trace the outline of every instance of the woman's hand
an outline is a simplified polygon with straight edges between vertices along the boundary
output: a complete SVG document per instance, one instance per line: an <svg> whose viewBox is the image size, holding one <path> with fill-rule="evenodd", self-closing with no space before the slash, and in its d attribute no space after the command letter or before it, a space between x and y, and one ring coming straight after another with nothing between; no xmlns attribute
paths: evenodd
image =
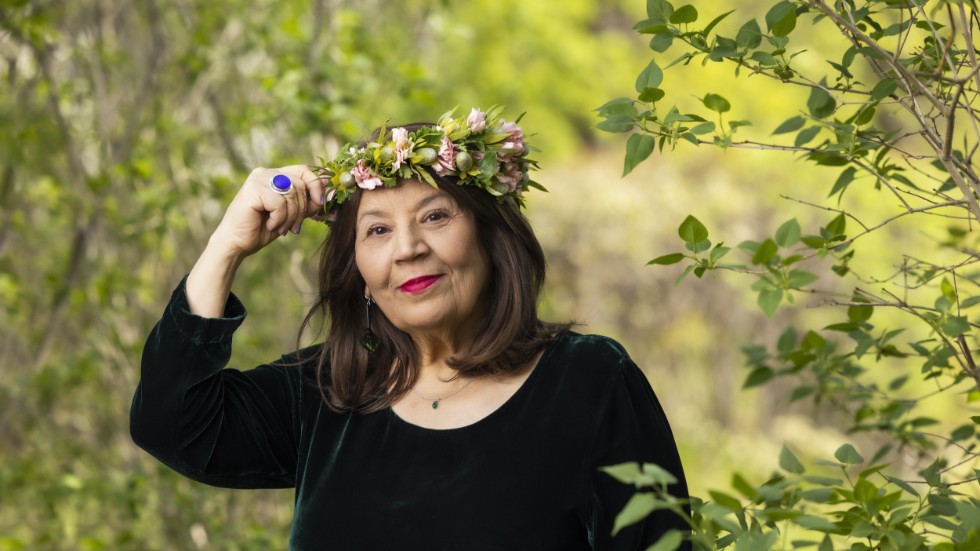
<svg viewBox="0 0 980 551"><path fill-rule="evenodd" d="M239 266L244 258L258 251L276 239L291 232L299 233L303 221L322 212L325 182L312 173L308 166L296 165L276 169L256 168L249 176L229 206L187 279L185 289L191 312L204 317L219 317L223 315L226 301ZM280 194L271 189L270 181L277 174L288 176L292 182L288 193Z"/></svg>
<svg viewBox="0 0 980 551"><path fill-rule="evenodd" d="M258 168L254 169L228 207L209 244L217 246L229 254L243 258L256 252L278 238L292 232L298 234L305 219L322 212L325 182L318 178L306 165L294 165L276 169ZM288 176L293 184L286 194L278 194L270 188L270 180L278 174Z"/></svg>

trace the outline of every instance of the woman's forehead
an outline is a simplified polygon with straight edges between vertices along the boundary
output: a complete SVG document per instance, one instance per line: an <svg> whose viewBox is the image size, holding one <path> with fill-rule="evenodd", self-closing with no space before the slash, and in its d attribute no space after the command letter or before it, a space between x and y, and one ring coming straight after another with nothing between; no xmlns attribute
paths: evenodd
<svg viewBox="0 0 980 551"><path fill-rule="evenodd" d="M358 219L373 215L381 215L416 211L442 201L455 202L449 194L429 184L415 180L409 180L389 188L379 188L363 192L358 207Z"/></svg>

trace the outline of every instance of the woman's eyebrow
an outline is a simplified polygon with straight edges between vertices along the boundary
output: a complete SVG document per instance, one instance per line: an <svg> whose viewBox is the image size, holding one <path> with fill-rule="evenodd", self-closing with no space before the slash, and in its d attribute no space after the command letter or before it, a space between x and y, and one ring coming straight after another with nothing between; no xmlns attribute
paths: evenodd
<svg viewBox="0 0 980 551"><path fill-rule="evenodd" d="M421 210L428 206L432 203L447 198L442 194L433 194L420 200L414 205L413 210L416 211ZM358 223L369 217L383 218L389 214L384 209L373 209L361 213L358 218Z"/></svg>
<svg viewBox="0 0 980 551"><path fill-rule="evenodd" d="M426 207L430 204L439 200L447 199L446 195L439 193L437 194L433 194L417 202L414 208L416 211L421 210Z"/></svg>
<svg viewBox="0 0 980 551"><path fill-rule="evenodd" d="M360 214L358 218L358 222L370 217L375 217L380 218L385 216L385 212L379 209L374 209Z"/></svg>

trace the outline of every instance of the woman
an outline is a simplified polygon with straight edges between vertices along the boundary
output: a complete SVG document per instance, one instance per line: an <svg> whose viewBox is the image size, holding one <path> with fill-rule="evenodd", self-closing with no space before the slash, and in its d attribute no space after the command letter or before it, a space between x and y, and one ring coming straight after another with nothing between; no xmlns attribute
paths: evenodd
<svg viewBox="0 0 980 551"><path fill-rule="evenodd" d="M175 291L165 313L149 337L131 413L132 436L139 445L180 473L207 484L237 488L296 487L296 506L289 549L644 549L669 529L685 530L686 524L675 514L662 510L612 536L613 521L635 490L600 471L599 467L632 461L657 463L678 478L670 493L687 498L682 469L668 423L646 379L618 343L600 336L582 336L538 319L535 304L545 276L543 252L519 208L534 165L519 126L501 119L497 110L473 110L467 118L445 114L438 122L379 130L374 141L362 147L347 147L319 170L300 166L254 170L228 209L193 269ZM233 332L245 317L245 309L230 290L241 261L274 240L299 229L307 217L325 217L331 226L322 251L318 300L303 326L319 312L331 320L325 342L247 371L227 370Z"/></svg>

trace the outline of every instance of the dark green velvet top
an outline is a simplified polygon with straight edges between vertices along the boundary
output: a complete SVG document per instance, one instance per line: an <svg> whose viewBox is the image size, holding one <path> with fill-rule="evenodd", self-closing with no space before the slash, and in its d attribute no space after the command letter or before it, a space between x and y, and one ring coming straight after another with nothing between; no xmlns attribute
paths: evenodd
<svg viewBox="0 0 980 551"><path fill-rule="evenodd" d="M566 333L556 337L520 389L494 413L469 426L445 430L428 429L403 421L390 409L368 414L331 412L309 380L314 369L282 365L294 361L295 354L247 371L224 369L230 358L232 334L245 318L245 307L231 295L223 318L206 319L190 314L181 283L142 352L142 377L131 408L131 432L135 442L168 466L198 482L230 488L295 487L295 514L288 548L295 550L583 550L590 549L643 550L669 528L687 529L678 516L662 511L611 538L613 520L635 490L596 470L601 466L633 461L658 463L682 481L671 489L679 498L688 496L682 469L668 422L646 378L618 343L606 337Z"/></svg>

